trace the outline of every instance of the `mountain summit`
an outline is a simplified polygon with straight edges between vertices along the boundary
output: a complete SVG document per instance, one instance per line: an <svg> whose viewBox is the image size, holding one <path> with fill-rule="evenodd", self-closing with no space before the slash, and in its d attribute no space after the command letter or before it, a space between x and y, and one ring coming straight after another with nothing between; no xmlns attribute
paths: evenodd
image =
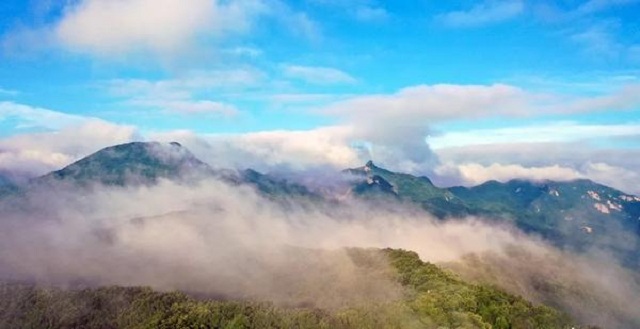
<svg viewBox="0 0 640 329"><path fill-rule="evenodd" d="M74 163L60 170L51 173L43 177L43 179L68 180L78 183L99 182L109 185L143 184L156 182L160 178L176 178L188 176L194 176L212 173L212 169L206 164L198 159L187 149L175 142L166 144L155 142L134 142L105 148Z"/></svg>

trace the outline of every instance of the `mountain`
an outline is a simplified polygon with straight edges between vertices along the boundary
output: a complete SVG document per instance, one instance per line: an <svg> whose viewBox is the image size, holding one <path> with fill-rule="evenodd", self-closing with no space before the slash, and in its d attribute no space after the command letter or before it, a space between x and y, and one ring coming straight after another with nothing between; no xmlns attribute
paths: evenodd
<svg viewBox="0 0 640 329"><path fill-rule="evenodd" d="M208 165L198 159L188 150L177 143L164 144L153 142L133 142L105 148L74 163L62 169L41 177L39 181L68 181L81 184L94 183L100 183L108 185L115 185L144 184L155 183L160 178L178 178L213 175L213 171Z"/></svg>
<svg viewBox="0 0 640 329"><path fill-rule="evenodd" d="M286 196L287 197L303 197L320 198L320 196L312 192L305 186L299 184L288 182L287 180L274 177L256 171L252 169L247 169L240 172L240 182L253 185L264 195L274 198Z"/></svg>
<svg viewBox="0 0 640 329"><path fill-rule="evenodd" d="M580 225L580 229L587 233L596 233L601 220L612 218L621 223L624 229L635 229L637 222L640 217L640 198L626 194L618 190L584 179L565 182L558 182L548 181L534 182L519 180L514 180L503 183L492 181L473 187L454 187L449 189L473 208L499 214L505 217L520 218L529 217L538 219L552 217L559 218L565 222Z"/></svg>
<svg viewBox="0 0 640 329"><path fill-rule="evenodd" d="M13 186L4 188L6 195L17 191L36 190L44 186L49 186L62 183L76 184L80 187L98 184L117 186L152 185L163 179L184 182L197 182L203 179L212 178L234 185L251 185L261 194L275 200L282 200L288 198L305 198L311 200L320 200L319 195L310 191L307 187L249 169L241 171L221 169L214 169L207 164L200 160L185 147L178 143L138 142L133 142L113 146L102 149L63 168L32 180L29 185L20 188ZM3 189L0 185L0 197L3 197Z"/></svg>
<svg viewBox="0 0 640 329"><path fill-rule="evenodd" d="M630 263L636 263L638 257L640 229L640 198L585 179L565 182L513 180L504 183L492 181L473 187L461 187L441 188L434 185L428 178L394 172L378 167L370 161L364 166L343 171L357 178L351 188L352 194L365 199L384 198L392 202L400 201L418 205L439 218L458 217L470 215L496 221L508 221L526 232L540 235L557 245L581 251L585 251L592 247L599 247L615 253Z"/></svg>
<svg viewBox="0 0 640 329"><path fill-rule="evenodd" d="M351 189L355 195L367 198L372 196L376 196L380 197L389 196L397 200L414 203L419 205L424 209L441 218L464 215L468 214L468 210L462 201L449 190L436 187L429 178L423 176L419 177L408 174L394 172L378 167L371 160L362 167L344 170L343 173L359 178Z"/></svg>
<svg viewBox="0 0 640 329"><path fill-rule="evenodd" d="M426 177L394 172L377 166L371 160L363 166L342 171L352 180L351 194L371 202L396 202L417 206L441 219L475 216L494 221L508 221L526 232L540 235L558 246L584 251L595 246L615 253L630 264L637 264L640 247L640 198L588 180L578 180L566 182L513 180L505 183L492 181L473 187L461 187L443 188L436 186ZM177 143L135 142L105 148L64 168L33 180L27 189L36 189L41 185L56 184L60 182L88 186L96 183L119 186L141 184L154 184L160 179L196 181L203 178L214 177L235 185L250 185L267 198L280 201L292 199L315 203L330 201L305 186L249 169L242 171L226 170L215 170L192 154L188 149ZM6 184L0 191L0 196L14 193L18 189Z"/></svg>
<svg viewBox="0 0 640 329"><path fill-rule="evenodd" d="M240 300L204 301L179 293L167 294L139 288L99 288L74 291L0 285L0 328L42 327L45 322L50 328L173 327L179 325L187 327L218 321L213 327L329 327L344 328L375 327L563 328L578 327L563 313L542 305L535 305L521 298L480 283L470 283L432 264L422 262L415 253L390 249L379 251L393 266L392 276L403 288L403 300L361 309L356 307L345 310L318 310L305 304L283 307ZM351 195L384 207L387 202L421 208L443 220L475 215L488 221L509 222L527 232L539 235L558 245L584 251L592 247L604 248L625 260L628 265L637 264L640 209L640 198L587 180L564 182L535 182L516 180L503 183L493 181L473 187L438 188L426 177L394 172L368 162L364 166L343 171L349 178ZM72 193L79 187L101 184L114 186L151 185L162 179L195 182L211 177L222 180L232 185L247 185L271 200L296 206L323 203L321 209L338 209L341 201L325 199L308 187L250 169L239 171L214 170L178 143L129 143L105 148L64 168L33 180L24 190L35 189L47 184L70 184ZM372 267L366 259L367 250L351 250L353 261L375 274L383 270ZM43 189L31 199L36 206L48 210L50 191ZM11 199L3 199L2 207L22 207L33 205L16 203ZM307 254L305 258L314 259L314 254ZM295 272L286 277L296 277ZM635 322L629 328L637 327Z"/></svg>
<svg viewBox="0 0 640 329"><path fill-rule="evenodd" d="M633 257L637 251L638 230L640 229L640 198L591 181L583 179L565 182L544 181L536 182L513 180L503 183L492 181L473 187L455 187L448 189L464 202L472 213L478 213L511 221L526 232L534 232L562 246L584 251L594 246L603 247L620 254L626 254L625 258Z"/></svg>

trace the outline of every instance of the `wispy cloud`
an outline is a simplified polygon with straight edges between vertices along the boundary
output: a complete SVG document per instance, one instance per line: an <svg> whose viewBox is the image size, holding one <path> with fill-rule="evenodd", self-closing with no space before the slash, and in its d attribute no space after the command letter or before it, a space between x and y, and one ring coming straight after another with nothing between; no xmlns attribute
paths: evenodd
<svg viewBox="0 0 640 329"><path fill-rule="evenodd" d="M571 34L571 40L582 46L586 51L592 55L609 59L619 57L624 47L624 46L615 39L615 33L614 32L617 28L616 24L610 23L598 23L590 26L583 30L581 30Z"/></svg>
<svg viewBox="0 0 640 329"><path fill-rule="evenodd" d="M613 60L634 63L640 58L637 54L640 44L632 40L623 40L620 36L624 27L617 20L596 20L591 22L581 29L574 30L568 33L571 40L582 48L584 52L596 59L607 60Z"/></svg>
<svg viewBox="0 0 640 329"><path fill-rule="evenodd" d="M364 22L370 22L383 21L388 19L390 15L388 11L384 8L380 6L363 6L356 8L354 14L357 19Z"/></svg>
<svg viewBox="0 0 640 329"><path fill-rule="evenodd" d="M94 117L75 115L44 108L40 108L11 102L0 102L0 127L6 127L10 129L12 134L7 137L0 133L0 171L6 171L25 178L33 177L57 169L93 152L97 149L119 143L126 142L140 138L136 128L132 126L114 124Z"/></svg>
<svg viewBox="0 0 640 329"><path fill-rule="evenodd" d="M509 0L505 1L486 0L466 10L454 11L439 15L436 19L446 26L462 28L467 27L474 27L494 24L515 18L524 12L525 6L524 1L520 0Z"/></svg>
<svg viewBox="0 0 640 329"><path fill-rule="evenodd" d="M345 95L328 94L314 93L280 93L269 96L269 99L275 103L290 104L294 103L299 104L303 103L314 104L322 103L330 101L335 101L341 98L348 97Z"/></svg>
<svg viewBox="0 0 640 329"><path fill-rule="evenodd" d="M383 3L375 0L353 0L349 1L331 0L306 0L316 5L318 5L330 8L339 12L347 15L361 22L377 22L387 20L390 16L390 14L385 7Z"/></svg>
<svg viewBox="0 0 640 329"><path fill-rule="evenodd" d="M351 84L357 82L357 80L346 72L334 68L326 67L293 65L287 64L282 66L283 75L289 78L299 79L312 84Z"/></svg>
<svg viewBox="0 0 640 329"><path fill-rule="evenodd" d="M12 102L0 102L0 122L10 120L15 122L14 129L39 129L56 130L71 125L75 125L84 123L95 118L81 116L55 111L49 109L33 107Z"/></svg>
<svg viewBox="0 0 640 329"><path fill-rule="evenodd" d="M240 111L233 105L223 101L210 99L216 95L233 90L244 90L255 86L263 79L263 73L253 69L239 69L235 70L205 71L192 73L180 78L161 80L129 79L122 79L107 81L103 86L110 94L118 98L124 99L127 104L139 107L155 109L184 114L212 114L227 117L237 115ZM213 96L201 96L204 95L215 95Z"/></svg>
<svg viewBox="0 0 640 329"><path fill-rule="evenodd" d="M0 96L17 96L19 93L19 91L10 89L5 89L0 87Z"/></svg>
<svg viewBox="0 0 640 329"><path fill-rule="evenodd" d="M581 15L590 14L609 9L613 7L619 7L636 3L640 3L640 0L589 0L580 5L577 9L576 13Z"/></svg>

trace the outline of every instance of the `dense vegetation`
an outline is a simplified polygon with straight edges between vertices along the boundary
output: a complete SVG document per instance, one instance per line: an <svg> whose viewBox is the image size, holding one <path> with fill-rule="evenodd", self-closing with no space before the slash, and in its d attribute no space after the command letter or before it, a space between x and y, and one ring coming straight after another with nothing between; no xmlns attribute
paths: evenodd
<svg viewBox="0 0 640 329"><path fill-rule="evenodd" d="M583 252L595 248L604 250L622 260L628 267L637 268L640 264L639 258L640 244L640 198L635 198L615 189L586 180L576 180L568 182L555 182L551 181L535 182L520 180L514 180L503 183L495 181L490 181L474 187L462 187L440 188L434 185L428 178L393 172L376 166L371 161L363 167L346 170L349 174L361 177L355 184L352 190L355 194L367 199L379 200L383 198L417 205L439 218L476 216L501 222L508 222L526 232L539 235L558 246Z"/></svg>
<svg viewBox="0 0 640 329"><path fill-rule="evenodd" d="M399 250L371 250L351 249L348 253L356 264L370 265L369 258L383 254L390 262L395 271L392 279L400 282L406 291L403 298L387 302L336 309L322 309L311 307L284 307L265 302L200 300L179 292L162 293L146 288L109 287L93 289L66 290L54 288L41 288L20 284L5 284L0 286L0 328L256 328L497 328L571 328L573 324L567 315L548 307L533 305L523 299L487 286L469 284L431 264L422 262L415 253Z"/></svg>

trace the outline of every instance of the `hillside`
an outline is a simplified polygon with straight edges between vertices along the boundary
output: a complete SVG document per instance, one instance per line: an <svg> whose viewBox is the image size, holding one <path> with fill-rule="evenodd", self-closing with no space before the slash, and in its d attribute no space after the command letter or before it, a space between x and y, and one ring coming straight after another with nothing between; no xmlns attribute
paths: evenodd
<svg viewBox="0 0 640 329"><path fill-rule="evenodd" d="M381 255L385 257L394 270L389 278L400 283L405 291L399 300L361 305L337 309L322 309L300 305L293 307L280 306L268 302L198 299L179 292L167 293L157 292L147 288L134 288L114 287L68 290L53 288L39 288L22 284L5 284L0 287L0 328L40 328L44 326L52 329L75 328L317 328L441 328L445 327L466 328L577 328L567 315L546 306L536 306L519 297L513 296L488 286L469 284L431 264L422 262L414 252L388 249L382 250L349 249L348 253L353 262L359 266L370 271L377 271L375 259Z"/></svg>
<svg viewBox="0 0 640 329"><path fill-rule="evenodd" d="M156 182L160 178L173 178L199 175L204 176L214 174L209 166L198 159L188 150L177 143L164 144L156 143L133 142L105 148L61 169L41 177L38 181L64 180L81 184L98 183L113 185L147 184Z"/></svg>
<svg viewBox="0 0 640 329"><path fill-rule="evenodd" d="M408 174L393 172L376 166L373 162L369 161L365 166L357 168L345 170L342 172L362 179L351 188L354 194L365 198L390 196L395 199L401 201L414 203L433 214L442 218L454 216L462 216L468 214L468 209L461 200L448 190L436 187L428 177L418 177Z"/></svg>
<svg viewBox="0 0 640 329"><path fill-rule="evenodd" d="M588 180L579 180L564 182L545 181L537 182L514 180L503 183L495 181L490 181L474 187L462 187L440 188L434 185L428 178L393 172L376 166L371 161L364 166L343 171L358 178L351 188L353 194L365 199L381 198L394 202L398 201L417 205L440 218L471 216L479 216L491 221L508 222L528 233L539 235L559 246L580 251L587 251L591 248L604 249L622 258L630 266L637 266L637 252L640 245L640 198Z"/></svg>

